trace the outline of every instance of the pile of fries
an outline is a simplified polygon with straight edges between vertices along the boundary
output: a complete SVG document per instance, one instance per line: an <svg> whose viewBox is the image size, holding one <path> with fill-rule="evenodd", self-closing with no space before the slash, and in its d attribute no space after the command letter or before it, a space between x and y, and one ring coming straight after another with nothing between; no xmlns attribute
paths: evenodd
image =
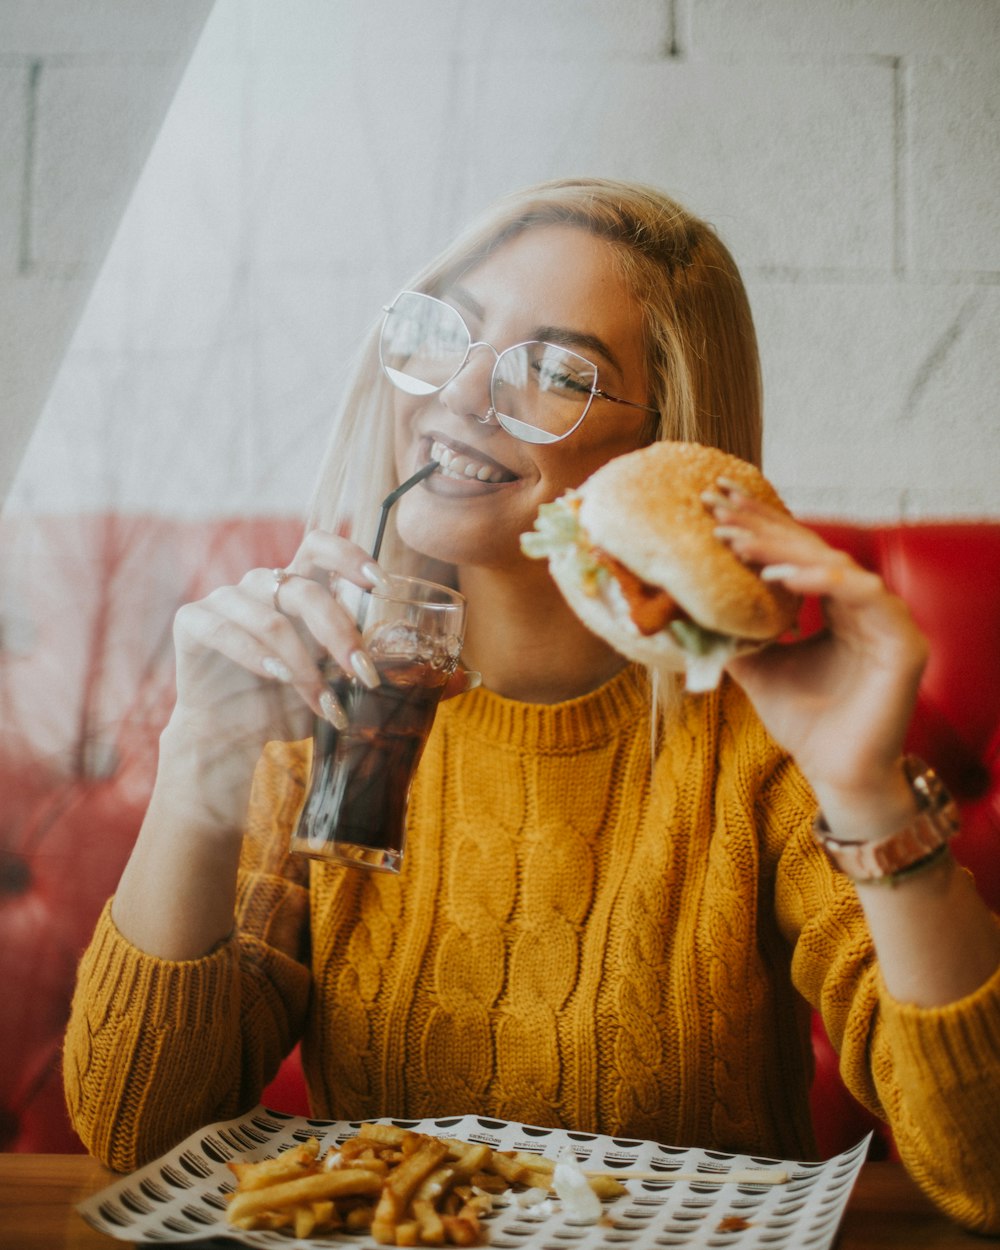
<svg viewBox="0 0 1000 1250"><path fill-rule="evenodd" d="M380 1244L402 1246L478 1245L483 1241L482 1217L492 1209L493 1197L515 1186L551 1190L555 1161L527 1152L494 1151L487 1145L434 1137L387 1125L362 1124L358 1134L320 1156L317 1138L291 1148L276 1158L254 1163L232 1162L227 1165L237 1178L237 1187L228 1204L227 1222L239 1229L287 1229L299 1238L334 1232L368 1233ZM611 1177L588 1177L594 1192L601 1198L617 1197L626 1190Z"/></svg>

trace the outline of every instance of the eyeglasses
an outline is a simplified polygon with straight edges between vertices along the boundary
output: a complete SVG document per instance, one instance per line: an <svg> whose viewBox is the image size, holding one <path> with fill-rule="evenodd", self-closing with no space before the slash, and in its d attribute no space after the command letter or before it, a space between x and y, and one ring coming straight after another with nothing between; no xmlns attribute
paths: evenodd
<svg viewBox="0 0 1000 1250"><path fill-rule="evenodd" d="M473 341L472 334L458 310L433 296L404 290L385 311L379 346L381 366L388 380L403 393L423 396L439 392L457 377L475 347L486 347L496 357L490 379L490 409L480 420L495 418L499 425L518 440L539 444L558 442L570 435L583 421L595 397L650 412L658 410L614 396L598 388L598 369L592 362L565 347L542 341L521 342L500 352L484 341Z"/></svg>

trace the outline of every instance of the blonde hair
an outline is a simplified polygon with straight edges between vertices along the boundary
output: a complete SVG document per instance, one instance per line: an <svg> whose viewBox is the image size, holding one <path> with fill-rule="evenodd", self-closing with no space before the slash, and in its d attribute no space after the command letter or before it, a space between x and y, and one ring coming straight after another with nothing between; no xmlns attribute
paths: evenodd
<svg viewBox="0 0 1000 1250"><path fill-rule="evenodd" d="M596 178L549 181L503 198L403 288L438 294L509 240L533 227L573 224L611 243L623 278L642 308L650 399L660 416L651 418L649 438L693 441L713 445L759 465L761 446L761 388L756 339L745 289L732 257L711 226L653 187ZM379 369L377 323L362 346L351 385L332 424L330 442L310 512L310 525L347 533L369 549L378 522L380 501L398 484L393 457L392 388ZM420 571L426 564L401 544L389 515L381 559L392 570Z"/></svg>

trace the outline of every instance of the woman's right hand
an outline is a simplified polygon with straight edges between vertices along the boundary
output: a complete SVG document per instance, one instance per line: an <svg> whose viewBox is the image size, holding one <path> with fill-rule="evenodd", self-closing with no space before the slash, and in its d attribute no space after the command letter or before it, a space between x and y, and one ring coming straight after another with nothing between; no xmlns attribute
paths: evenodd
<svg viewBox="0 0 1000 1250"><path fill-rule="evenodd" d="M306 536L288 567L275 606L275 571L258 567L233 586L224 587L181 609L174 620L178 700L161 737L157 777L143 824L115 895L112 914L119 931L136 947L166 960L198 959L232 933L238 865L248 800L257 759L267 741L307 737L315 714L331 716L318 664L327 657L362 678L368 664L354 620L333 596L338 579L369 589L384 576L360 547L329 532L313 531Z"/></svg>
<svg viewBox="0 0 1000 1250"><path fill-rule="evenodd" d="M346 539L317 529L307 534L285 571L287 576L278 589L274 569L256 568L247 573L237 585L220 587L203 599L180 608L173 626L177 669L177 700L168 730L171 736L213 744L253 763L268 740L305 738L311 732L313 715L324 716L335 724L342 713L321 677L319 664L327 658L369 684L378 685L378 676L364 650L355 622L333 594L335 584L340 578L366 589L378 586L385 576L364 550Z"/></svg>

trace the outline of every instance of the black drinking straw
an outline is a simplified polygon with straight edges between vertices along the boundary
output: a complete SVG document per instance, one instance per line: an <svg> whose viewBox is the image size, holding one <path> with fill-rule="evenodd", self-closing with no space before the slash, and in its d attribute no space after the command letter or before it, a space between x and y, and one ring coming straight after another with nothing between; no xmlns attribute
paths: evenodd
<svg viewBox="0 0 1000 1250"><path fill-rule="evenodd" d="M430 475L440 467L437 461L432 460L420 468L417 472L388 494L382 502L379 524L371 552L371 558L377 562L380 552L389 511L399 498L422 480Z"/></svg>

